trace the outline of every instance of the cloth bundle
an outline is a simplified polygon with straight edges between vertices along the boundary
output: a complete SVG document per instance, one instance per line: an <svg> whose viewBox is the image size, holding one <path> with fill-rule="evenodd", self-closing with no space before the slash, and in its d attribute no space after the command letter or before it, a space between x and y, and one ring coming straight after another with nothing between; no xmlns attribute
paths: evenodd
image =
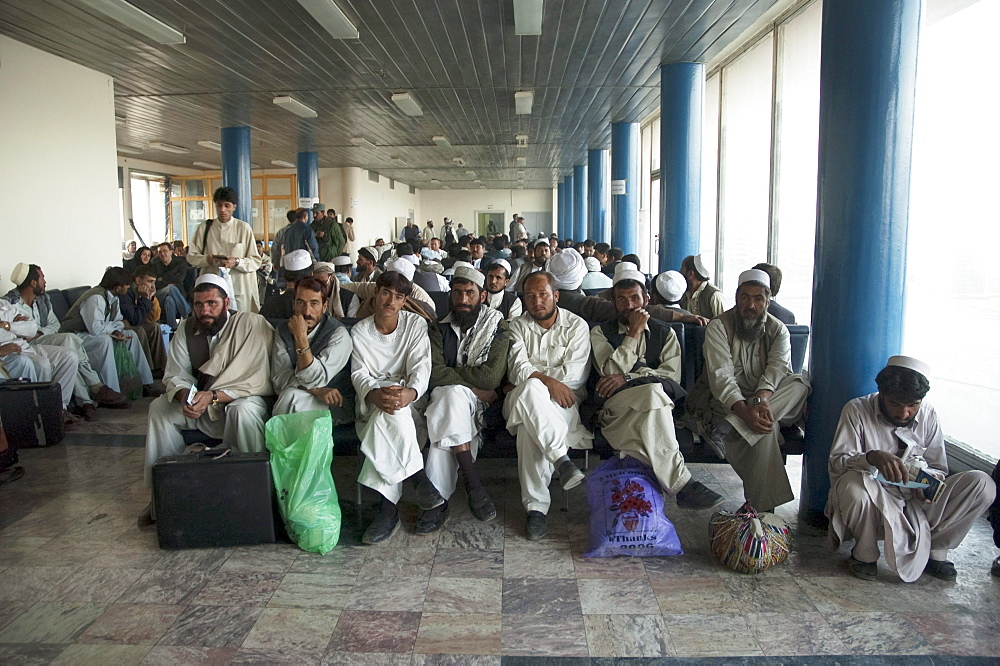
<svg viewBox="0 0 1000 666"><path fill-rule="evenodd" d="M759 513L747 502L735 513L718 511L710 518L709 535L712 551L718 561L733 570L742 573L759 573L787 559L791 545L790 529L782 519L771 513Z"/></svg>

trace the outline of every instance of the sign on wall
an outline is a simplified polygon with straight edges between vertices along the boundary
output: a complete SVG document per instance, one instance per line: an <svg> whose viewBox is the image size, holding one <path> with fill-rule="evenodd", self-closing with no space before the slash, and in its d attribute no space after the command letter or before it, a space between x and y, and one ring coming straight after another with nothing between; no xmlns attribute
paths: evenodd
<svg viewBox="0 0 1000 666"><path fill-rule="evenodd" d="M620 180L611 180L611 195L626 195L626 179Z"/></svg>

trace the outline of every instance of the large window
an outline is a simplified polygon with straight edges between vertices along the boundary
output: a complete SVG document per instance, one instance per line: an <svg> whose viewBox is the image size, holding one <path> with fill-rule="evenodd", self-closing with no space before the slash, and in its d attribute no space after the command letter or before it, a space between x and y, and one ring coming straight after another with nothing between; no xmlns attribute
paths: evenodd
<svg viewBox="0 0 1000 666"><path fill-rule="evenodd" d="M131 213L134 230L130 228L126 230L126 235L137 234L136 239L139 245L150 245L161 242L167 235L167 213L165 187L165 176L130 172Z"/></svg>

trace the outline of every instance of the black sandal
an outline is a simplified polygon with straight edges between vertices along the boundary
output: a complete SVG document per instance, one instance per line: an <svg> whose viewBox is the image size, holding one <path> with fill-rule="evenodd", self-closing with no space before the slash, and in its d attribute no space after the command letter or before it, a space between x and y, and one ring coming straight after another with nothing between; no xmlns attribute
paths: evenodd
<svg viewBox="0 0 1000 666"><path fill-rule="evenodd" d="M25 472L24 467L17 466L0 471L0 485L13 482L24 476Z"/></svg>

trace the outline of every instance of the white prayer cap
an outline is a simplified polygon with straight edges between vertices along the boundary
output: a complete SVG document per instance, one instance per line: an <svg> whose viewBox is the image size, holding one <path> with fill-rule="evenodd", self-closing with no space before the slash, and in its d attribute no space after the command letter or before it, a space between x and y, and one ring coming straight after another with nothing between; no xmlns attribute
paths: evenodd
<svg viewBox="0 0 1000 666"><path fill-rule="evenodd" d="M456 269L460 267L466 267L475 269L475 267L472 263L463 261L456 261L451 268Z"/></svg>
<svg viewBox="0 0 1000 666"><path fill-rule="evenodd" d="M655 278L653 283L654 287L662 298L669 303L673 304L679 302L687 289L687 283L683 276L677 271L670 270L660 274Z"/></svg>
<svg viewBox="0 0 1000 666"><path fill-rule="evenodd" d="M397 258L387 262L385 266L386 272L398 272L405 276L408 280L412 280L416 269L413 263L404 258Z"/></svg>
<svg viewBox="0 0 1000 666"><path fill-rule="evenodd" d="M405 254L400 257L415 266L419 265L420 261L419 257L415 254Z"/></svg>
<svg viewBox="0 0 1000 666"><path fill-rule="evenodd" d="M340 255L333 258L332 262L334 266L347 266L352 265L352 261L350 257L345 255Z"/></svg>
<svg viewBox="0 0 1000 666"><path fill-rule="evenodd" d="M10 277L11 282L16 286L21 285L27 277L30 269L30 265L21 261L14 268Z"/></svg>
<svg viewBox="0 0 1000 666"><path fill-rule="evenodd" d="M600 262L597 258L592 256L589 256L584 259L587 268L589 272L600 272L602 269Z"/></svg>
<svg viewBox="0 0 1000 666"><path fill-rule="evenodd" d="M915 358L903 355L894 355L889 358L886 364L887 367L892 366L902 367L910 369L922 375L926 378L930 378L930 367L925 363Z"/></svg>
<svg viewBox="0 0 1000 666"><path fill-rule="evenodd" d="M636 264L629 262L619 262L616 266L613 281L613 285L623 280L635 280L645 285L645 275L638 271Z"/></svg>
<svg viewBox="0 0 1000 666"><path fill-rule="evenodd" d="M306 270L312 267L313 263L311 255L307 250L301 249L287 253L282 260L282 264L286 271L299 271Z"/></svg>
<svg viewBox="0 0 1000 666"><path fill-rule="evenodd" d="M313 274L331 274L335 272L335 268L333 264L329 262L315 262L313 265Z"/></svg>
<svg viewBox="0 0 1000 666"><path fill-rule="evenodd" d="M551 257L547 263L547 270L554 276L557 290L574 290L579 289L583 279L588 272L582 256L574 249L567 248Z"/></svg>
<svg viewBox="0 0 1000 666"><path fill-rule="evenodd" d="M199 285L208 283L221 289L225 293L227 297L232 298L232 294L230 290L229 284L226 280L219 276L214 274L205 274L198 277L195 282L195 287L198 287Z"/></svg>
<svg viewBox="0 0 1000 666"><path fill-rule="evenodd" d="M543 237L540 237L533 242L529 246L533 249L538 246L542 245L546 245L546 246L550 245L549 240Z"/></svg>
<svg viewBox="0 0 1000 666"><path fill-rule="evenodd" d="M495 260L491 263L487 269L487 272L498 266L502 267L507 270L508 277L512 275L512 268L509 262L504 259L500 258Z"/></svg>
<svg viewBox="0 0 1000 666"><path fill-rule="evenodd" d="M763 284L770 290L770 279L767 273L758 269L750 269L742 272L739 276L738 285L741 285L747 282L755 282Z"/></svg>
<svg viewBox="0 0 1000 666"><path fill-rule="evenodd" d="M692 262L697 273L702 276L709 277L710 275L702 259L701 253L692 257Z"/></svg>
<svg viewBox="0 0 1000 666"><path fill-rule="evenodd" d="M485 277L478 269L462 266L458 266L455 270L453 277L454 278L464 279L474 283L481 289L484 287L485 281Z"/></svg>

